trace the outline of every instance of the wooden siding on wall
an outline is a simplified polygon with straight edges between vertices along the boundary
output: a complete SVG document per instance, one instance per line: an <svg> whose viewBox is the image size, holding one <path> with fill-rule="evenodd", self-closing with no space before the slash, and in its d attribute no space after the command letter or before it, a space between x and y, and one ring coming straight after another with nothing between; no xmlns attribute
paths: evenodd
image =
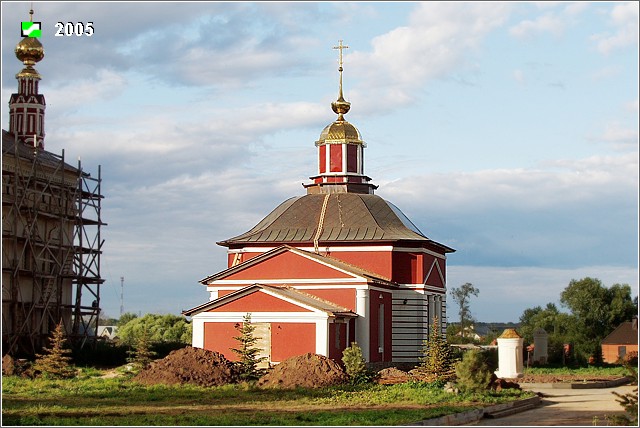
<svg viewBox="0 0 640 428"><path fill-rule="evenodd" d="M393 308L393 361L404 362L417 362L422 355L422 351L423 341L428 338L429 324L428 320L429 316L428 296L407 290L402 292L398 292L394 293Z"/></svg>

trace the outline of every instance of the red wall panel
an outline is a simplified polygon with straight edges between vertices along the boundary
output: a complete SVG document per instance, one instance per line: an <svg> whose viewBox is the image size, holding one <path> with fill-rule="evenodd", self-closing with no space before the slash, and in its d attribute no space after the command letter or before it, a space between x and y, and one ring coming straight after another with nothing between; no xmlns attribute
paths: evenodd
<svg viewBox="0 0 640 428"><path fill-rule="evenodd" d="M230 361L237 361L238 359L237 355L231 351L231 348L238 348L239 342L232 338L238 336L238 332L235 327L236 323L228 322L204 322L204 349L221 353Z"/></svg>
<svg viewBox="0 0 640 428"><path fill-rule="evenodd" d="M248 280L258 282L265 279L289 279L293 278L300 279L329 278L349 278L351 276L330 267L296 254L289 252L284 252L255 265L246 268L225 278L229 280Z"/></svg>
<svg viewBox="0 0 640 428"><path fill-rule="evenodd" d="M246 312L250 313L255 312L309 312L309 311L301 307L259 291L256 291L248 295L213 309L209 312Z"/></svg>
<svg viewBox="0 0 640 428"><path fill-rule="evenodd" d="M305 293L310 294L344 307L355 312L356 304L356 289L327 289L307 289L299 290Z"/></svg>
<svg viewBox="0 0 640 428"><path fill-rule="evenodd" d="M342 145L338 144L332 144L328 147L330 147L330 172L342 172Z"/></svg>
<svg viewBox="0 0 640 428"><path fill-rule="evenodd" d="M293 356L316 352L316 327L315 323L277 323L275 322L271 324L271 347L272 351L271 360L276 362L280 362Z"/></svg>
<svg viewBox="0 0 640 428"><path fill-rule="evenodd" d="M387 278L392 278L392 257L391 252L378 252L336 251L329 254L331 256Z"/></svg>
<svg viewBox="0 0 640 428"><path fill-rule="evenodd" d="M326 145L323 145L319 146L319 173L322 174L326 172Z"/></svg>

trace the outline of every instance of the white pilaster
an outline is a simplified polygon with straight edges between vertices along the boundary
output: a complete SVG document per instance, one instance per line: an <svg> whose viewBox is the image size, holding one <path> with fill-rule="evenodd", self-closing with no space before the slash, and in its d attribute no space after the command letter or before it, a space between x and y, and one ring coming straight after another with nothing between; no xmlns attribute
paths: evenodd
<svg viewBox="0 0 640 428"><path fill-rule="evenodd" d="M356 341L362 350L363 357L367 362L370 361L370 352L369 354L370 342L369 309L369 289L356 289L356 312L359 316L356 320Z"/></svg>
<svg viewBox="0 0 640 428"><path fill-rule="evenodd" d="M317 320L315 324L316 324L316 354L322 355L328 357L329 353L328 325L328 318L323 320Z"/></svg>
<svg viewBox="0 0 640 428"><path fill-rule="evenodd" d="M192 346L196 348L204 348L204 320L199 319L195 317L192 320Z"/></svg>

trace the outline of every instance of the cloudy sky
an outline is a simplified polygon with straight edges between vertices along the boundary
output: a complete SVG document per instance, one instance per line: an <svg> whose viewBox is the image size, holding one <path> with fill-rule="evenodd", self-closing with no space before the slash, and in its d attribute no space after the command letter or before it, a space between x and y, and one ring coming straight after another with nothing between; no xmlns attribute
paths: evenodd
<svg viewBox="0 0 640 428"><path fill-rule="evenodd" d="M346 118L360 130L366 143L366 172L379 187L377 194L398 206L430 238L458 250L448 257L448 288L470 282L481 291L471 301L472 315L479 321L517 321L524 309L556 301L571 279L598 277L606 286L624 282L638 289L638 4L634 2L571 3L455 2L33 2L35 21L42 21L45 57L36 67L43 77L39 90L47 97L45 148L74 160L81 156L83 167L94 175L102 167L104 238L102 306L107 316L120 316L120 277L124 277L124 311L178 314L209 299L199 280L226 267L225 249L215 243L247 231L286 198L305 194L301 184L317 172L315 142L324 126L336 119L329 105L338 95L337 42L344 39L344 96L353 106ZM2 2L2 126L8 128L8 98L17 88L15 75L22 67L12 51L19 40L20 21L28 20L29 2ZM57 22L93 23L93 36L55 36ZM449 320L459 320L451 298Z"/></svg>

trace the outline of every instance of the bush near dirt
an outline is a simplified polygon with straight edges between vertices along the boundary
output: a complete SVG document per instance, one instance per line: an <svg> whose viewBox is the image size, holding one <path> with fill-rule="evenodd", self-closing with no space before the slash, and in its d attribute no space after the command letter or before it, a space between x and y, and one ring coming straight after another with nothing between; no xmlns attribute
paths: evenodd
<svg viewBox="0 0 640 428"><path fill-rule="evenodd" d="M146 385L163 384L171 385L176 384L190 384L207 387L224 385L239 382L239 372L235 364L217 352L188 346L169 353L165 358L153 361L147 368L139 372L132 380Z"/></svg>
<svg viewBox="0 0 640 428"><path fill-rule="evenodd" d="M343 368L336 362L324 356L312 353L308 353L303 355L292 357L283 361L269 370L269 372L258 380L257 385L264 388L294 388L299 387L316 388L341 384L348 382L349 378Z"/></svg>

